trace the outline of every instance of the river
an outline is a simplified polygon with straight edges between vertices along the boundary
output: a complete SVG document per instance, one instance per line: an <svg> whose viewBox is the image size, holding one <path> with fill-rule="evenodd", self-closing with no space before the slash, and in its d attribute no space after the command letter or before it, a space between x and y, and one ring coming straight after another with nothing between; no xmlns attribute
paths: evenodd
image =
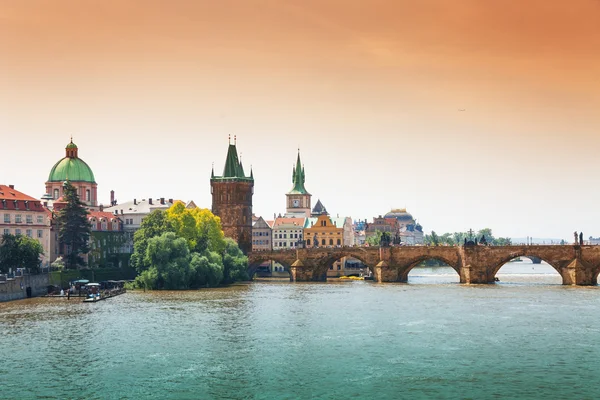
<svg viewBox="0 0 600 400"><path fill-rule="evenodd" d="M377 399L419 398L526 399L600 398L598 379L600 368L600 287L564 287L550 266L524 262L508 264L499 272L500 284L461 286L454 271L443 268L418 269L411 273L408 284L379 284L361 281L317 283L257 282L218 289L182 292L133 292L98 303L88 304L73 300L39 298L0 304L0 399L100 398L113 399Z"/></svg>

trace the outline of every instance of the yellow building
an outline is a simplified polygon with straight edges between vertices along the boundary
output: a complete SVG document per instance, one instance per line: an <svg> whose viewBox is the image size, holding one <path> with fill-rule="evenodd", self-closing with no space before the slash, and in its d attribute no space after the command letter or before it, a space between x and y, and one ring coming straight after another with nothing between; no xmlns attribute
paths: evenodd
<svg viewBox="0 0 600 400"><path fill-rule="evenodd" d="M344 230L342 226L338 228L327 214L322 214L315 220L314 218L308 219L310 226L304 228L304 237L306 241L306 247L339 247L343 246L343 234Z"/></svg>

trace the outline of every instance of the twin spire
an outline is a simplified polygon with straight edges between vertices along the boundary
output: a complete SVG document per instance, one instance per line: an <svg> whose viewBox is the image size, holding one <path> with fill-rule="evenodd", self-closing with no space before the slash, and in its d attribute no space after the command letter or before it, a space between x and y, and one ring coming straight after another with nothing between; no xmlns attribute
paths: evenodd
<svg viewBox="0 0 600 400"><path fill-rule="evenodd" d="M253 172L251 167L250 176L246 176L244 170L241 160L241 153L239 158L236 147L237 143L237 137L238 136L234 135L234 144L231 143L231 135L229 135L229 143L226 161L222 176L215 176L214 171L214 162L212 168L211 175L211 179L226 179L253 180Z"/></svg>
<svg viewBox="0 0 600 400"><path fill-rule="evenodd" d="M308 194L308 193L304 185L305 181L305 172L304 167L301 162L300 155L300 151L298 148L298 152L296 165L293 169L293 174L292 179L293 187L289 194Z"/></svg>

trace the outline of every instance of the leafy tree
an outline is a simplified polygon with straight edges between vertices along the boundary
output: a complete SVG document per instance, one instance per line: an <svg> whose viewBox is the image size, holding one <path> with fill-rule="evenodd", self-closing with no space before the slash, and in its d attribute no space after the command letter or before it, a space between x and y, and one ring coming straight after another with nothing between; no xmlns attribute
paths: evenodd
<svg viewBox="0 0 600 400"><path fill-rule="evenodd" d="M85 264L84 259L80 256L89 252L88 244L91 231L91 227L88 221L88 212L84 205L79 199L76 188L70 182L66 181L64 185L64 198L66 205L64 208L58 211L56 220L59 232L59 239L62 244L66 246L66 268L73 268Z"/></svg>
<svg viewBox="0 0 600 400"><path fill-rule="evenodd" d="M197 208L187 209L182 202L177 202L166 211L167 218L173 229L177 235L186 239L189 245L190 251L195 252L202 253L206 250L222 253L225 248L224 236L219 217L215 216L210 210Z"/></svg>
<svg viewBox="0 0 600 400"><path fill-rule="evenodd" d="M174 232L173 228L164 211L160 210L155 210L142 220L141 228L134 233L134 251L130 260L130 265L140 273L150 267L150 264L145 261L147 246L148 248L148 242L151 238L159 236L167 232Z"/></svg>
<svg viewBox="0 0 600 400"><path fill-rule="evenodd" d="M436 231L432 231L430 235L425 235L425 236L424 240L427 245L439 246L440 242L440 238L439 237L435 232Z"/></svg>
<svg viewBox="0 0 600 400"><path fill-rule="evenodd" d="M248 280L249 278L247 272L248 258L243 253L235 241L229 238L225 238L225 249L223 257L224 275L223 282L228 284L237 281Z"/></svg>
<svg viewBox="0 0 600 400"><path fill-rule="evenodd" d="M383 232L376 230L373 236L370 236L366 238L366 243L370 245L368 246L379 246L381 241L381 239Z"/></svg>
<svg viewBox="0 0 600 400"><path fill-rule="evenodd" d="M206 251L205 253L201 254L197 253L193 253L190 261L190 265L192 272L190 287L197 288L206 286L207 287L213 287L217 286L222 282L224 275L223 259L218 253Z"/></svg>
<svg viewBox="0 0 600 400"><path fill-rule="evenodd" d="M7 272L11 269L23 268L27 268L34 273L39 271L40 257L43 253L43 246L36 240L25 236L4 234L0 243L0 271Z"/></svg>
<svg viewBox="0 0 600 400"><path fill-rule="evenodd" d="M189 288L190 276L189 249L185 239L178 237L174 232L167 232L160 236L149 239L146 253L145 262L150 265L150 270L156 270L157 277L155 287L163 289L185 289ZM152 271L147 274L155 274Z"/></svg>

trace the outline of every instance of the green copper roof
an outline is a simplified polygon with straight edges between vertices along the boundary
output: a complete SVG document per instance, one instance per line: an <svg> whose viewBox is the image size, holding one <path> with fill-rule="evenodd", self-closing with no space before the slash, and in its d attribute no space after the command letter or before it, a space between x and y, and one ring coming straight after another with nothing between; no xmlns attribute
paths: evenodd
<svg viewBox="0 0 600 400"><path fill-rule="evenodd" d="M67 180L72 181L81 181L95 183L95 177L90 167L82 160L78 158L73 158L65 157L56 163L51 170L48 180L50 182L63 182Z"/></svg>
<svg viewBox="0 0 600 400"><path fill-rule="evenodd" d="M77 147L72 141L72 138L71 141L66 147L66 149L78 148Z"/></svg>
<svg viewBox="0 0 600 400"><path fill-rule="evenodd" d="M297 163L293 170L293 177L292 181L294 186L293 187L289 194L308 194L308 193L304 186L305 180L305 173L301 163L300 155L298 151Z"/></svg>
<svg viewBox="0 0 600 400"><path fill-rule="evenodd" d="M241 163L238 157L236 145L229 144L228 151L226 161L222 176L214 176L214 170L211 176L212 179L234 179L253 180L252 173L250 177L246 177Z"/></svg>

